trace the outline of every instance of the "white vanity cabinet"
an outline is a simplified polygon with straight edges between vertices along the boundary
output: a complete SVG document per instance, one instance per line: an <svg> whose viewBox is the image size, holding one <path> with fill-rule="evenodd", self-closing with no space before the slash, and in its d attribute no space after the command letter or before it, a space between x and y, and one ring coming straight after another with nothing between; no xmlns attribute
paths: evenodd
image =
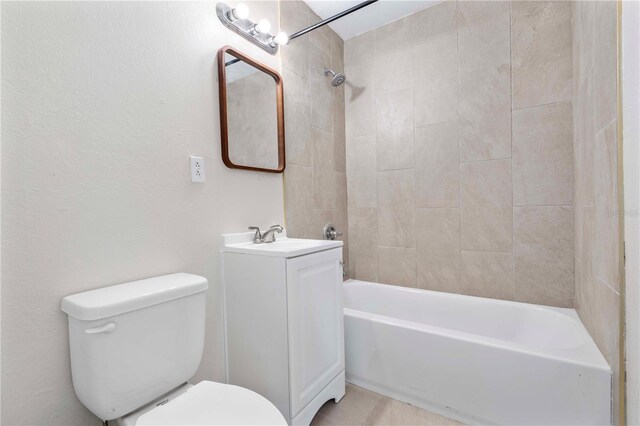
<svg viewBox="0 0 640 426"><path fill-rule="evenodd" d="M225 315L226 367L228 382L254 390L274 403L291 424L309 424L319 408L329 399L340 400L345 393L345 375L342 286L342 242L280 238L275 243L251 244L252 233L223 235L222 254L222 271Z"/></svg>

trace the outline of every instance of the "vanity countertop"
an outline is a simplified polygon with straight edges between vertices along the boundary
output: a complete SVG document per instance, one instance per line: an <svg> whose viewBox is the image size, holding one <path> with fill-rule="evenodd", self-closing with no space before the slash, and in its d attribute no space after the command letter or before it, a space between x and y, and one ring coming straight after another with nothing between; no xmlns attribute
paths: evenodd
<svg viewBox="0 0 640 426"><path fill-rule="evenodd" d="M285 233L283 236L278 235L275 242L256 244L252 242L254 232L248 232L236 234L222 234L221 251L225 252L260 255L290 258L344 246L343 242L336 240L324 240L304 239L288 238Z"/></svg>

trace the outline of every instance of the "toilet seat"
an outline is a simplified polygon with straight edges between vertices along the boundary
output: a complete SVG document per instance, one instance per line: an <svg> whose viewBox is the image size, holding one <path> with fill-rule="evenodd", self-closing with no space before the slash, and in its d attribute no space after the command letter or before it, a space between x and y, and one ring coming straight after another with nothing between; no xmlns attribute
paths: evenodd
<svg viewBox="0 0 640 426"><path fill-rule="evenodd" d="M253 391L237 386L208 381L202 381L174 399L163 405L158 406L140 416L136 422L136 426L166 425L287 425L286 421L277 408L265 398Z"/></svg>

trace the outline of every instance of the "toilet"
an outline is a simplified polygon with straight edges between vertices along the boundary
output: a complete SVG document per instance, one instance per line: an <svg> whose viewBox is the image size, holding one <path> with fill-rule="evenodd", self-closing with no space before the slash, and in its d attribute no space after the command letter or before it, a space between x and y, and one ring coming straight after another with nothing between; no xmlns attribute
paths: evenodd
<svg viewBox="0 0 640 426"><path fill-rule="evenodd" d="M205 335L205 312L207 279L182 272L98 289L65 297L60 307L68 316L72 380L76 395L83 404L100 419L122 425L195 425L242 424L287 425L285 419L276 407L264 397L252 391L241 387L208 381L203 381L193 385L187 382L196 372L203 354Z"/></svg>

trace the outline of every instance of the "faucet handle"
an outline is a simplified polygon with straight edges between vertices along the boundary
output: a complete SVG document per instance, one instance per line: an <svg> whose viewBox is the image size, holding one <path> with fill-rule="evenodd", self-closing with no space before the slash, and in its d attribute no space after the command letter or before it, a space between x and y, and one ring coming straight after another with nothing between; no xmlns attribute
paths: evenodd
<svg viewBox="0 0 640 426"><path fill-rule="evenodd" d="M335 227L331 223L327 223L323 229L323 239L328 240L334 240L338 237L342 236L344 234L341 232L337 231Z"/></svg>
<svg viewBox="0 0 640 426"><path fill-rule="evenodd" d="M279 233L282 233L283 229L284 228L280 225L276 224L277 225L272 225L270 228L270 230L274 230Z"/></svg>
<svg viewBox="0 0 640 426"><path fill-rule="evenodd" d="M251 231L255 231L253 242L256 243L262 242L262 235L259 227L251 226L248 229Z"/></svg>

